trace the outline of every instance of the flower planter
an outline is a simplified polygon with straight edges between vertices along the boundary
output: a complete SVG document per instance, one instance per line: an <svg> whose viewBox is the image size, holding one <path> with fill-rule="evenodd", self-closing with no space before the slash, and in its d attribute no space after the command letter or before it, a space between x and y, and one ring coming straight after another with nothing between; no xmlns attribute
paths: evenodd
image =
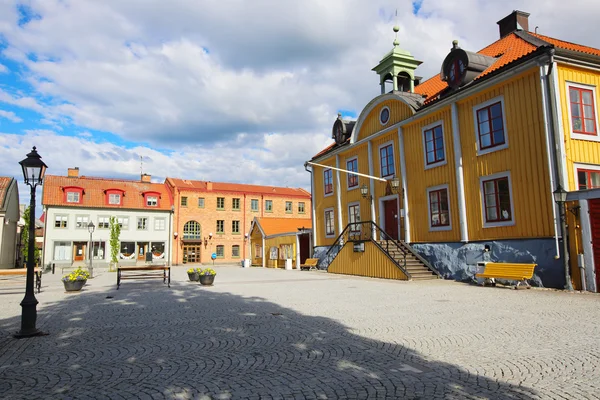
<svg viewBox="0 0 600 400"><path fill-rule="evenodd" d="M199 278L201 284L204 285L209 286L213 284L215 277L215 275L200 275Z"/></svg>
<svg viewBox="0 0 600 400"><path fill-rule="evenodd" d="M191 273L188 272L188 274L189 280L195 282L199 280L199 274L197 272Z"/></svg>
<svg viewBox="0 0 600 400"><path fill-rule="evenodd" d="M86 284L87 280L77 280L73 281L63 281L64 285L66 291L70 292L71 291L80 291L85 284Z"/></svg>

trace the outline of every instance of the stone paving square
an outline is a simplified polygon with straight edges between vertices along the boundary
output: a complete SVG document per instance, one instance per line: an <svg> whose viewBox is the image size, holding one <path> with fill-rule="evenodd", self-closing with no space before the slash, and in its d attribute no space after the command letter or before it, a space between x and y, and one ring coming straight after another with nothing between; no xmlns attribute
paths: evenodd
<svg viewBox="0 0 600 400"><path fill-rule="evenodd" d="M187 281L186 267L172 267L171 289L158 280L125 280L117 292L115 272L103 272L89 282L80 293L65 293L59 275L45 274L39 300L37 326L50 335L18 340L10 335L19 329L24 282L0 282L0 399L423 399L600 399L600 295L536 289L518 291L506 288L479 287L448 281L405 282L335 275L319 271L294 271L218 266L214 287L205 287Z"/></svg>

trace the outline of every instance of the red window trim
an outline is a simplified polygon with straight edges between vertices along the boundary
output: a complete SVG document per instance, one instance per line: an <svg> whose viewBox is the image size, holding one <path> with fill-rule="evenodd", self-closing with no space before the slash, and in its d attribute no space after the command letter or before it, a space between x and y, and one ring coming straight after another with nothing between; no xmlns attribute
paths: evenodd
<svg viewBox="0 0 600 400"><path fill-rule="evenodd" d="M581 172L585 172L586 176L586 184L587 188L582 189L578 179L577 185L578 185L578 190L582 190L600 188L600 186L596 187L594 187L591 183L591 178L590 173L596 173L600 174L600 170L588 169L582 168L578 168L577 171L577 179L580 171Z"/></svg>
<svg viewBox="0 0 600 400"><path fill-rule="evenodd" d="M387 177L395 175L395 167L394 156L393 145L391 144L390 144L382 146L379 150L380 154L380 171L381 177ZM391 164L388 163L386 166L387 170L387 174L384 174L383 158L382 153L383 150L387 150L389 147L390 151L386 153L386 162L390 157L390 152L391 154ZM390 164L392 166L392 170L390 173Z"/></svg>
<svg viewBox="0 0 600 400"><path fill-rule="evenodd" d="M121 189L112 188L114 189L107 189L103 192L105 192L105 205L110 206L119 206L123 205L123 199L125 195L125 191ZM119 204L110 204L109 202L110 194L120 194L120 200Z"/></svg>
<svg viewBox="0 0 600 400"><path fill-rule="evenodd" d="M477 123L478 137L480 150L488 149L500 146L506 144L506 135L504 123L504 118L502 106L502 102L500 101L494 103L487 106L476 109ZM494 143L494 132L492 128L491 108L500 103L500 117L502 124L503 137L503 141L498 143ZM480 127L479 112L483 110L487 110L488 116L488 121L490 139L491 145L487 146L482 146L481 139L482 135L481 134Z"/></svg>
<svg viewBox="0 0 600 400"><path fill-rule="evenodd" d="M63 203L68 204L81 204L84 192L84 188L76 186L66 186L62 188L63 192ZM79 201L77 202L68 202L67 200L67 196L69 192L74 192L79 193Z"/></svg>
<svg viewBox="0 0 600 400"><path fill-rule="evenodd" d="M596 123L596 116L594 100L594 93L592 89L587 89L574 86L569 86L569 100L570 110L575 103L579 109L580 113L580 117L582 122L581 126L583 130L575 130L573 127L573 117L571 112L571 128L573 133L580 134L584 135L597 136ZM592 118L594 132L589 132L585 131L585 119L589 120L591 118L585 118L583 110L583 92L590 92L591 96ZM581 103L573 102L570 95L571 90L579 91L580 95Z"/></svg>
<svg viewBox="0 0 600 400"><path fill-rule="evenodd" d="M348 188L358 187L358 175L354 175L350 173L348 173L347 182ZM350 171L349 163L350 165L350 163L355 164L356 164L356 171L351 170L354 172L358 172L358 161L357 157L347 161L346 165L346 169Z"/></svg>
<svg viewBox="0 0 600 400"><path fill-rule="evenodd" d="M450 220L449 216L450 210L449 211L448 192L448 188L441 188L443 189L433 190L429 191L429 196L430 220L430 227L433 228L442 227L446 227L450 226ZM438 208L438 212L434 214L439 215L440 224L434 225L433 220L434 213L432 209L431 195L432 193L436 195L437 199ZM441 223L442 220L441 215L443 214L441 206L441 192L446 192L446 206L448 209L446 213L447 214L446 223Z"/></svg>
<svg viewBox="0 0 600 400"><path fill-rule="evenodd" d="M511 221L513 217L511 212L511 218L506 220L501 218L501 214L499 194L498 187L498 181L502 180L506 180L508 184L509 188L508 194L510 197L510 182L508 176L505 176L497 178L482 181L483 196L484 202L484 212L486 223L491 223ZM488 210L487 201L487 194L485 188L487 182L494 182L494 191L496 206L495 205L496 211L497 219L492 220L488 219L488 215L487 210Z"/></svg>
<svg viewBox="0 0 600 400"><path fill-rule="evenodd" d="M443 134L443 129L441 124L440 124L424 131L425 151L425 157L426 165L431 165L445 161L445 146ZM444 153L443 158L437 159L437 152L438 148L436 148L435 131L439 127L442 133L442 149ZM429 141L427 139L427 132L432 132L433 151L431 152L428 151L427 145ZM434 161L430 162L429 163L428 154L433 153L434 157Z"/></svg>
<svg viewBox="0 0 600 400"><path fill-rule="evenodd" d="M144 192L142 193L144 197L144 207L153 208L159 208L160 206L160 202L161 196L160 192L150 191L146 192ZM157 202L156 206L149 206L147 203L147 201L149 196L153 196L157 197Z"/></svg>
<svg viewBox="0 0 600 400"><path fill-rule="evenodd" d="M324 192L326 195L334 193L333 192L333 176L332 171L331 169L327 169L325 170L324 171ZM329 185L327 182L327 178L328 174L331 177Z"/></svg>

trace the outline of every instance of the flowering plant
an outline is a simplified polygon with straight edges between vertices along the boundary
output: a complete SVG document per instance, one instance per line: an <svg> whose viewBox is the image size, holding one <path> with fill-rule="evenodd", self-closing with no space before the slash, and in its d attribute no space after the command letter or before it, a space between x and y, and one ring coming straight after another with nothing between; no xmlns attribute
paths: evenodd
<svg viewBox="0 0 600 400"><path fill-rule="evenodd" d="M189 268L187 271L188 275L189 274L197 273L200 274L202 270L201 268Z"/></svg>
<svg viewBox="0 0 600 400"><path fill-rule="evenodd" d="M62 279L63 282L69 282L86 280L89 278L90 274L86 271L78 267L78 268L69 274L63 276Z"/></svg>
<svg viewBox="0 0 600 400"><path fill-rule="evenodd" d="M210 268L207 268L203 269L199 269L199 274L202 275L216 275L216 271L214 269Z"/></svg>

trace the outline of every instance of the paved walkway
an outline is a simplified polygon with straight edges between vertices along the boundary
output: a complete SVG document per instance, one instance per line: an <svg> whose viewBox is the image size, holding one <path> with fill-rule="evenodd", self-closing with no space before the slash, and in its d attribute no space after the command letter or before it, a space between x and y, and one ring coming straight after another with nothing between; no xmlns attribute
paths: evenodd
<svg viewBox="0 0 600 400"><path fill-rule="evenodd" d="M164 399L259 399L406 398L591 399L600 397L600 295L538 290L516 290L476 287L448 281L420 282L401 282L333 275L320 272L249 269L218 267L215 286L206 288L187 281L184 267L174 267L171 289L159 281L124 281L120 289L115 291L115 274L106 272L90 281L81 293L66 294L57 275L45 275L38 310L38 326L50 335L17 341L9 335L19 329L23 283L0 282L0 398L13 399L49 398L64 399Z"/></svg>

